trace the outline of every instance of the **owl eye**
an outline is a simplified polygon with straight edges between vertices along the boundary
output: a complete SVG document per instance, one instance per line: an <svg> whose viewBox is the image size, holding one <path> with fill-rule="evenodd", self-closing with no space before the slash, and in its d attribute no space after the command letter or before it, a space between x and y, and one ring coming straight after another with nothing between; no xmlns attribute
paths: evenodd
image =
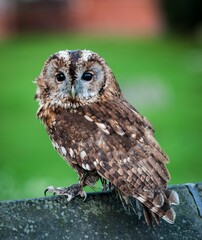
<svg viewBox="0 0 202 240"><path fill-rule="evenodd" d="M93 74L89 72L84 72L82 76L82 79L86 81L88 81L92 80L93 76Z"/></svg>
<svg viewBox="0 0 202 240"><path fill-rule="evenodd" d="M64 74L65 73L60 72L56 74L56 78L58 82L61 82L65 80L66 78Z"/></svg>

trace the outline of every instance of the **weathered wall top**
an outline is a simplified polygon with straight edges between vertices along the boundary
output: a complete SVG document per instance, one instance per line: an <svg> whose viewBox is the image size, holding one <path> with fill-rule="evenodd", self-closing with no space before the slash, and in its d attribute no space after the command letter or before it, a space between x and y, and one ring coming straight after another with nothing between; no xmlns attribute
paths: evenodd
<svg viewBox="0 0 202 240"><path fill-rule="evenodd" d="M65 197L59 196L36 199L30 199L14 201L4 201L0 202L0 240L9 239L32 239L36 240L41 239L70 239L72 240L87 239L91 240L96 239L125 239L130 240L139 239L149 240L156 239L189 240L202 239L202 183L198 184L191 184L172 186L171 188L176 190L179 194L180 200L180 205L175 207L177 216L175 224L171 225L164 221L158 226L148 227L143 219L138 220L138 217L132 211L130 214L125 211L118 197L112 193L99 193L89 194L85 202L81 197L76 198L67 204Z"/></svg>

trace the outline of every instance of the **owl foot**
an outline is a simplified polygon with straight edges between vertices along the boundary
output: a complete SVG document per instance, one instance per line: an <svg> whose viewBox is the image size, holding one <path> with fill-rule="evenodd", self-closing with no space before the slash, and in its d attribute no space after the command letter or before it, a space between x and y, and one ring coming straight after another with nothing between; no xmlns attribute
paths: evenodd
<svg viewBox="0 0 202 240"><path fill-rule="evenodd" d="M56 187L50 186L45 189L44 194L46 197L46 193L49 192L53 193L53 195L63 195L67 196L67 201L69 202L75 197L79 195L85 199L83 200L84 202L87 196L86 192L83 190L80 184L74 184L68 187Z"/></svg>

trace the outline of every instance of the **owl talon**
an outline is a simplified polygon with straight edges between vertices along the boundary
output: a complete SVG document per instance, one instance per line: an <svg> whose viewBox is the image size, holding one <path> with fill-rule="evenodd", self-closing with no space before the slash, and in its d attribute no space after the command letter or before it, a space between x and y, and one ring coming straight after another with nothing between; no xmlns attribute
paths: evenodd
<svg viewBox="0 0 202 240"><path fill-rule="evenodd" d="M62 189L63 188L50 186L46 188L44 192L44 195L47 196L47 192L53 193L53 196L57 194L59 195L63 195L61 193Z"/></svg>
<svg viewBox="0 0 202 240"><path fill-rule="evenodd" d="M80 196L84 198L83 201L85 201L87 197L87 193L84 191L82 189L79 193Z"/></svg>
<svg viewBox="0 0 202 240"><path fill-rule="evenodd" d="M68 202L72 200L72 199L78 195L79 195L85 199L82 201L85 201L87 196L86 192L81 188L80 184L74 184L68 187L56 187L50 186L45 189L44 194L46 197L47 192L53 193L53 195L62 195L67 196L67 200Z"/></svg>
<svg viewBox="0 0 202 240"><path fill-rule="evenodd" d="M54 187L50 186L46 188L44 192L44 196L47 196L47 192L52 192L51 189L52 188ZM53 195L55 194L54 192Z"/></svg>

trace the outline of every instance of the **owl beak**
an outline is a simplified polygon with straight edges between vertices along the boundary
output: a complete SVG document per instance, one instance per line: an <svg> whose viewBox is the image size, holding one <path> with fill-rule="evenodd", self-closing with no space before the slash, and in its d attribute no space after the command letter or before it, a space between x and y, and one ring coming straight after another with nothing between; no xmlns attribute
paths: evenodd
<svg viewBox="0 0 202 240"><path fill-rule="evenodd" d="M72 85L71 90L71 95L74 100L76 94L74 85Z"/></svg>

